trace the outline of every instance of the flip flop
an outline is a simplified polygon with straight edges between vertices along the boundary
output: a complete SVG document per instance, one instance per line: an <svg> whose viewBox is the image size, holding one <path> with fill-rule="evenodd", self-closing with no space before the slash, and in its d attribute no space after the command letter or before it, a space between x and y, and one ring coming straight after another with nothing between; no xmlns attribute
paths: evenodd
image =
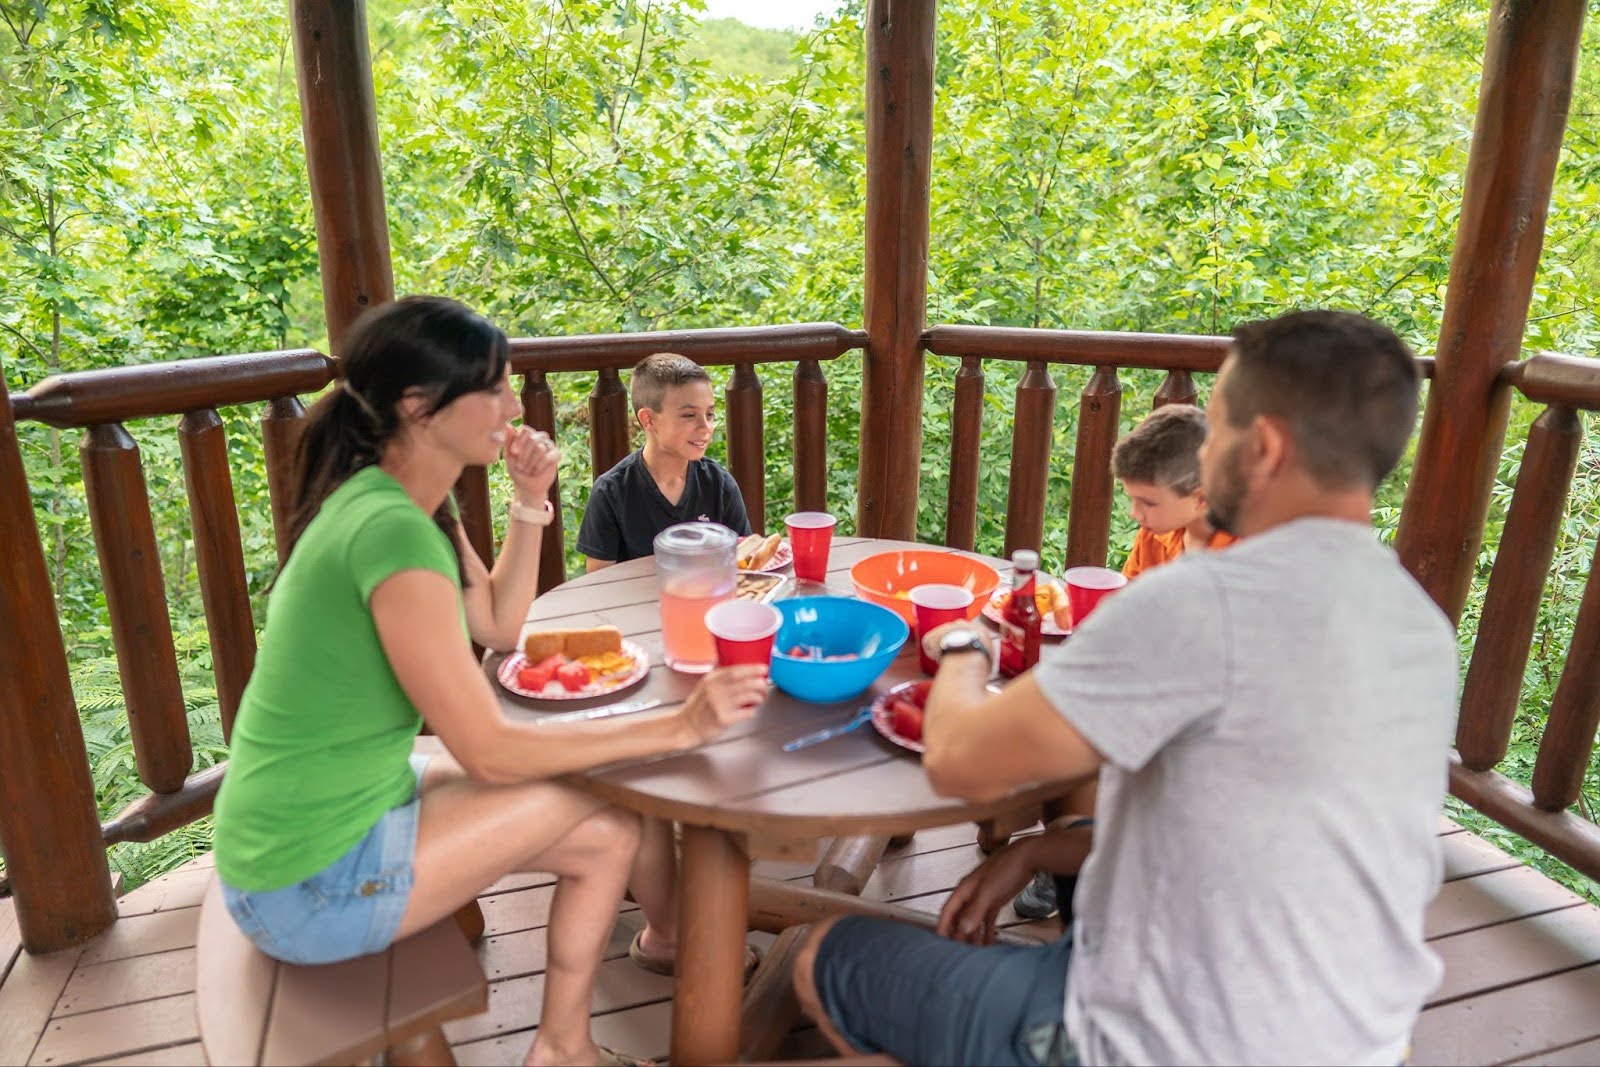
<svg viewBox="0 0 1600 1067"><path fill-rule="evenodd" d="M628 951L629 958L638 966L648 972L669 977L675 974L675 958L651 956L642 949L642 929L633 938ZM762 955L759 949L752 945L747 945L744 977L747 982L760 963Z"/></svg>
<svg viewBox="0 0 1600 1067"><path fill-rule="evenodd" d="M597 1045L597 1057L595 1061L596 1067L655 1067L655 1061L631 1056L617 1051L603 1045Z"/></svg>

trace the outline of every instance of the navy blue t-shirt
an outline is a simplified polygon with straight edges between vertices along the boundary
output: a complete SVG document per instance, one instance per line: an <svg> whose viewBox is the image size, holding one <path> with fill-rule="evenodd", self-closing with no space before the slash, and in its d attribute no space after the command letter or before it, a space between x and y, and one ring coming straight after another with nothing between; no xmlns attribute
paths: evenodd
<svg viewBox="0 0 1600 1067"><path fill-rule="evenodd" d="M688 466L683 492L676 506L667 501L643 462L642 451L635 451L596 480L578 534L578 548L586 557L617 562L653 555L653 539L665 528L682 522L707 521L723 524L742 537L752 532L739 487L729 471L709 458L692 461Z"/></svg>

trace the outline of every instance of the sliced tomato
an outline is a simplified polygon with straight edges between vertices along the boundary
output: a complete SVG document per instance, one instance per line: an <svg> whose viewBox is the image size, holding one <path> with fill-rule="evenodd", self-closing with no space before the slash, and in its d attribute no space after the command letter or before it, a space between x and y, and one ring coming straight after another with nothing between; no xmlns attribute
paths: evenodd
<svg viewBox="0 0 1600 1067"><path fill-rule="evenodd" d="M560 666L555 672L556 680L569 691L576 692L589 685L593 679L593 672L587 665L576 661L571 661Z"/></svg>

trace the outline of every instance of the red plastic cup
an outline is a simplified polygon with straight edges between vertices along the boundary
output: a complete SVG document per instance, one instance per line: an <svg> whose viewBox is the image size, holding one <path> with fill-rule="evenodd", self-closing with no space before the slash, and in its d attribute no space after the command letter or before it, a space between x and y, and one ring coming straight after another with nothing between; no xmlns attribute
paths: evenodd
<svg viewBox="0 0 1600 1067"><path fill-rule="evenodd" d="M1073 628L1079 627L1101 600L1127 584L1127 578L1119 572L1101 567L1075 567L1067 570L1064 577L1072 613Z"/></svg>
<svg viewBox="0 0 1600 1067"><path fill-rule="evenodd" d="M770 663L774 639L783 619L780 612L771 605L733 599L718 603L705 613L705 624L714 641L718 666L757 664L765 666Z"/></svg>
<svg viewBox="0 0 1600 1067"><path fill-rule="evenodd" d="M975 595L970 590L954 585L930 583L917 586L910 590L909 597L913 607L915 621L914 632L921 670L930 677L936 673L938 662L929 656L922 646L923 636L943 624L966 619Z"/></svg>
<svg viewBox="0 0 1600 1067"><path fill-rule="evenodd" d="M792 547L794 572L797 579L819 583L825 581L832 535L837 519L824 512L798 512L787 517L785 521Z"/></svg>

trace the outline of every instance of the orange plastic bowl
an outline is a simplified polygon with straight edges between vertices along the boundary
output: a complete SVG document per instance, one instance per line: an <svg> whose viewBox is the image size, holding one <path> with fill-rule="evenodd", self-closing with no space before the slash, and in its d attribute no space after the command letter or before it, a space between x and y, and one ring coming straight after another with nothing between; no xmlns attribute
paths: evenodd
<svg viewBox="0 0 1600 1067"><path fill-rule="evenodd" d="M851 577L858 597L894 610L911 626L915 626L913 607L907 596L913 587L933 583L950 584L970 589L974 597L967 618L976 618L999 584L1000 576L993 568L982 562L954 552L923 550L902 550L881 553L863 558L851 568Z"/></svg>

